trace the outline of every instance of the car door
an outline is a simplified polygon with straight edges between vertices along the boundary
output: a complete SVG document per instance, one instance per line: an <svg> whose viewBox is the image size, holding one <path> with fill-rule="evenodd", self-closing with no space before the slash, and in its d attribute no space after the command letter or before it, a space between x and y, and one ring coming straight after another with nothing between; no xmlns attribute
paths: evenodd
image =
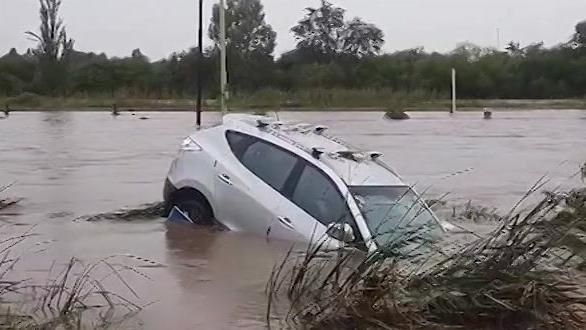
<svg viewBox="0 0 586 330"><path fill-rule="evenodd" d="M359 231L348 207L347 199L343 196L335 183L321 170L314 165L304 160L301 165L294 172L295 177L293 185L287 193L288 198L283 200L280 204L278 209L279 217L290 219L296 231L302 235L307 240L313 240L314 242L326 237L327 226L333 223L347 223L351 225L354 230L357 244L363 242L362 236ZM274 221L274 226L278 227L280 221Z"/></svg>
<svg viewBox="0 0 586 330"><path fill-rule="evenodd" d="M287 152L263 140L248 135L233 131L227 131L226 136L231 152L224 161L216 163L216 183L217 219L232 230L263 234L271 234L271 225L277 213L277 208L282 198L280 191L285 185L298 160L295 155Z"/></svg>

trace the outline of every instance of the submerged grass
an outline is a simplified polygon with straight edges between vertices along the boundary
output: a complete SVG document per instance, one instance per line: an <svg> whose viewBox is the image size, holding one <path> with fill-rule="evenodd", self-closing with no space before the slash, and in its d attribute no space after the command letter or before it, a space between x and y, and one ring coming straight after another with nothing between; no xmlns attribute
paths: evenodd
<svg viewBox="0 0 586 330"><path fill-rule="evenodd" d="M357 262L353 256L343 252L324 260L319 246L314 246L302 257L287 256L286 260L274 271L269 282L270 303L274 304L279 295L286 295L290 304L290 310L285 321L290 326L308 329L580 329L586 328L586 286L579 270L586 268L586 188L562 194L549 193L533 207L524 211L516 211L517 207L500 219L498 228L486 237L478 239L450 255L446 255L438 248L405 250L411 243L434 244L422 241L415 232L398 237L377 252Z"/></svg>
<svg viewBox="0 0 586 330"><path fill-rule="evenodd" d="M29 279L10 280L16 264L21 260L17 257L13 258L9 257L12 248L32 235L28 233L0 243L1 247L0 252L3 257L0 261L0 328L13 329L104 329L114 325L120 324L140 311L143 307L131 300L140 298L121 274L125 272L131 272L136 275L148 278L147 276L119 259L124 258L119 256L112 256L88 265L74 258L70 259L57 275L48 279L45 283L33 283ZM104 282L111 277L116 279L132 293L133 298L129 299L106 288ZM56 265L48 273L55 271Z"/></svg>

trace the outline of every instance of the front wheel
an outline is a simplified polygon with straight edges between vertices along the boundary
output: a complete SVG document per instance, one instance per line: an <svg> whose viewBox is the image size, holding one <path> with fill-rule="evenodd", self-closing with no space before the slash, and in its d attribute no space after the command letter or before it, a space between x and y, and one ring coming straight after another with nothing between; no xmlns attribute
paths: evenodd
<svg viewBox="0 0 586 330"><path fill-rule="evenodd" d="M172 204L188 215L192 221L196 224L203 225L212 225L214 222L213 217L213 213L210 207L204 202L197 199L187 199L183 198Z"/></svg>

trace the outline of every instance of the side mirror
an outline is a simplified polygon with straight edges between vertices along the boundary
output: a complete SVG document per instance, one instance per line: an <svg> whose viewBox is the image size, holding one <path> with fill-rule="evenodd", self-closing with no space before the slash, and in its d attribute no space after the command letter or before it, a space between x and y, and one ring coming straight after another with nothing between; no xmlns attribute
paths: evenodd
<svg viewBox="0 0 586 330"><path fill-rule="evenodd" d="M352 228L349 224L345 223L333 223L328 226L327 233L330 236L335 239L345 243L350 243L354 242L356 237Z"/></svg>

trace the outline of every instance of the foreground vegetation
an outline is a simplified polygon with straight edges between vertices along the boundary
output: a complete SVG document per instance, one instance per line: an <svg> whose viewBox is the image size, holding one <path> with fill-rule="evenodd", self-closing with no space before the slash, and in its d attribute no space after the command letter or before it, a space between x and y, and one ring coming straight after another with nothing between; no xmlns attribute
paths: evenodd
<svg viewBox="0 0 586 330"><path fill-rule="evenodd" d="M453 67L458 70L459 94L461 99L576 99L562 102L573 108L584 108L586 82L586 23L577 24L573 35L553 48L545 48L542 43L522 46L515 42L509 44L506 51L480 47L467 43L446 54L426 52L423 48L411 49L389 54L380 53L386 37L375 25L359 19L347 20L345 10L324 0L317 8L308 8L291 31L298 42L296 48L275 59L274 52L277 35L267 23L260 0L241 1L227 0L229 80L233 107L272 107L285 104L306 107L443 107L450 96L450 72ZM189 107L197 91L197 71L202 73L204 94L208 100L218 96L218 9L215 5L209 35L216 45L205 50L201 59L196 48L171 54L167 59L152 61L138 49L125 58L109 57L104 53L82 52L75 49L75 43L66 32L64 23L59 17L60 0L41 0L39 32L29 31L26 35L37 43L23 55L13 49L0 59L0 106L9 105L33 107L95 107L127 102L129 106L161 104L150 100L173 99L173 106ZM474 105L484 106L484 101L474 101Z"/></svg>
<svg viewBox="0 0 586 330"><path fill-rule="evenodd" d="M4 224L0 229L0 329L104 329L119 325L135 315L143 308L132 299L139 299L138 295L128 284L122 274L127 273L141 277L148 277L131 265L130 261L136 260L131 256L112 256L87 264L73 257L61 267L54 263L47 271L47 280L37 281L25 278L16 270L24 255L32 251L22 247L35 235L31 229L18 235L10 235L5 233L15 231ZM0 210L8 210L17 204L18 200L2 197L10 186L0 187ZM107 289L107 283L111 283L112 278L131 293L133 297L129 299L120 294Z"/></svg>
<svg viewBox="0 0 586 330"><path fill-rule="evenodd" d="M563 329L584 329L586 325L586 278L583 272L586 268L586 189L580 189L565 193L548 193L537 205L523 211L517 211L518 204L508 215L499 218L498 227L489 236L455 248L454 252L447 253L446 248L428 240L417 230L395 239L378 252L361 261L350 253L341 253L334 257L325 258L318 243L300 257L290 254L282 264L275 268L268 286L272 306L282 294L287 297L291 308L285 321L291 325L308 329ZM542 183L538 183L529 193L535 193ZM582 167L582 175L586 177L586 169Z"/></svg>

